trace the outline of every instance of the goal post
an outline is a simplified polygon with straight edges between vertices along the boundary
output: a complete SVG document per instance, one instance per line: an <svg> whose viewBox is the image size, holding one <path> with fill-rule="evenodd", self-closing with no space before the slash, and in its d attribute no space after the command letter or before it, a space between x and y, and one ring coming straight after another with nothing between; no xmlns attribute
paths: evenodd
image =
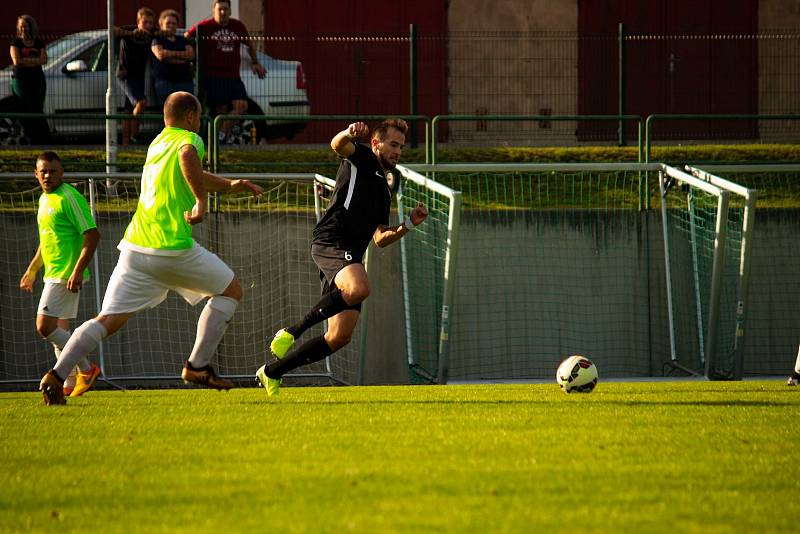
<svg viewBox="0 0 800 534"><path fill-rule="evenodd" d="M663 164L659 174L670 343L672 366L715 380L740 380L743 375L745 318L756 196L755 191L689 166L685 171Z"/></svg>
<svg viewBox="0 0 800 534"><path fill-rule="evenodd" d="M451 317L453 307L458 254L461 205L462 193L399 164L397 168L403 177L397 199L398 216L400 220L421 201L427 206L428 216L425 222L401 240L401 266L407 358L412 382L437 383L447 383L449 364Z"/></svg>

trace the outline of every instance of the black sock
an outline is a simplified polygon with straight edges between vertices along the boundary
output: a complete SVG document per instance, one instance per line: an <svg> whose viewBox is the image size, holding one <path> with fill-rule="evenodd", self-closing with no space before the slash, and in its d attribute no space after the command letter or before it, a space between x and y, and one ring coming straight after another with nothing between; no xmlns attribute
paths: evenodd
<svg viewBox="0 0 800 534"><path fill-rule="evenodd" d="M311 308L311 309L301 321L285 329L289 333L297 339L307 330L313 326L331 317L348 308L349 305L345 302L338 287L322 296L316 305Z"/></svg>
<svg viewBox="0 0 800 534"><path fill-rule="evenodd" d="M276 379L288 372L299 367L313 363L321 360L333 353L324 338L324 334L320 336L310 339L297 349L284 356L283 358L274 360L266 367L265 372L268 377Z"/></svg>
<svg viewBox="0 0 800 534"><path fill-rule="evenodd" d="M53 376L60 381L62 385L64 384L65 380L65 378L63 378L53 369L51 369L50 372L52 375Z"/></svg>

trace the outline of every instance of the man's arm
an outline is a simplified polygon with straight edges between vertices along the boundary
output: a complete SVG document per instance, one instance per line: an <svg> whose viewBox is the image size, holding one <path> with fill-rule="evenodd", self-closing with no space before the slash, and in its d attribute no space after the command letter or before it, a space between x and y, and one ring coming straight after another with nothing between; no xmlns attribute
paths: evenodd
<svg viewBox="0 0 800 534"><path fill-rule="evenodd" d="M184 212L184 219L191 225L201 223L206 213L207 203L207 194L205 186L204 172L196 148L192 145L183 145L179 150L179 163L183 174L196 200L195 204L191 212Z"/></svg>
<svg viewBox="0 0 800 534"><path fill-rule="evenodd" d="M419 203L412 211L409 217L401 224L397 226L393 226L379 225L373 235L373 239L377 246L383 248L397 241L412 230L415 227L423 222L427 216L427 209L423 203Z"/></svg>
<svg viewBox="0 0 800 534"><path fill-rule="evenodd" d="M248 49L251 61L251 69L260 79L264 79L266 75L266 70L264 66L259 62L254 41L252 40L248 40Z"/></svg>
<svg viewBox="0 0 800 534"><path fill-rule="evenodd" d="M231 180L203 170L203 176L206 189L210 192L250 192L255 196L260 196L263 192L263 188L245 179L237 180Z"/></svg>
<svg viewBox="0 0 800 534"><path fill-rule="evenodd" d="M41 253L41 248L38 246L36 252L29 265L26 271L23 275L20 281L20 287L23 291L32 292L37 273L43 266L43 261Z"/></svg>
<svg viewBox="0 0 800 534"><path fill-rule="evenodd" d="M355 146L352 140L359 137L366 137L369 133L369 128L364 122L357 122L351 124L344 130L336 134L331 141L330 146L340 157L345 158L350 157L355 151Z"/></svg>
<svg viewBox="0 0 800 534"><path fill-rule="evenodd" d="M101 236L97 228L92 228L83 233L83 242L81 252L71 275L67 282L67 289L73 293L77 292L82 288L83 278L83 273L89 264L95 252Z"/></svg>

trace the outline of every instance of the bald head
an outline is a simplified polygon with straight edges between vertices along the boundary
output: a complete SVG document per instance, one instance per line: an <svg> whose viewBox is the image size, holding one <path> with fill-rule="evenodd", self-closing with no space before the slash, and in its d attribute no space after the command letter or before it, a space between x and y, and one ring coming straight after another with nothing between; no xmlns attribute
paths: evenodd
<svg viewBox="0 0 800 534"><path fill-rule="evenodd" d="M201 106L197 98L189 92L175 92L168 96L163 108L165 126L177 127L197 132L199 129L199 123L201 112Z"/></svg>

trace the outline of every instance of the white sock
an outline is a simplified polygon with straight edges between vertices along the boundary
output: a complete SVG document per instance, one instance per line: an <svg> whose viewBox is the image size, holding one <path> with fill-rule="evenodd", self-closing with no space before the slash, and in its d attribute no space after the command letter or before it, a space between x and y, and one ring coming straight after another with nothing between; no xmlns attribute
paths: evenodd
<svg viewBox="0 0 800 534"><path fill-rule="evenodd" d="M75 330L66 345L62 350L62 354L54 368L58 377L66 377L74 367L90 353L94 351L102 340L107 336L107 330L101 323L94 319L86 322Z"/></svg>
<svg viewBox="0 0 800 534"><path fill-rule="evenodd" d="M196 341L188 361L196 368L204 367L209 364L217 348L238 305L238 300L223 296L214 296L208 300L198 320Z"/></svg>
<svg viewBox="0 0 800 534"><path fill-rule="evenodd" d="M56 352L56 358L58 359L61 352L69 340L70 336L70 332L59 327L58 327L49 334L49 335L44 338L48 341L53 345Z"/></svg>
<svg viewBox="0 0 800 534"><path fill-rule="evenodd" d="M799 346L798 353L798 354L795 366L795 373L800 374L800 348Z"/></svg>
<svg viewBox="0 0 800 534"><path fill-rule="evenodd" d="M52 333L44 338L53 344L56 361L60 359L62 350L68 341L71 335L70 331L57 327ZM77 367L83 373L88 372L91 368L88 358L84 358L79 361ZM70 387L74 386L76 369L74 367L65 381L65 385Z"/></svg>
<svg viewBox="0 0 800 534"><path fill-rule="evenodd" d="M57 362L60 359L62 351L71 336L71 332L58 327L49 335L45 339L53 344ZM91 369L91 365L89 359L85 357L78 361L77 366L81 373L86 373ZM70 373L70 377L74 383L74 370Z"/></svg>

